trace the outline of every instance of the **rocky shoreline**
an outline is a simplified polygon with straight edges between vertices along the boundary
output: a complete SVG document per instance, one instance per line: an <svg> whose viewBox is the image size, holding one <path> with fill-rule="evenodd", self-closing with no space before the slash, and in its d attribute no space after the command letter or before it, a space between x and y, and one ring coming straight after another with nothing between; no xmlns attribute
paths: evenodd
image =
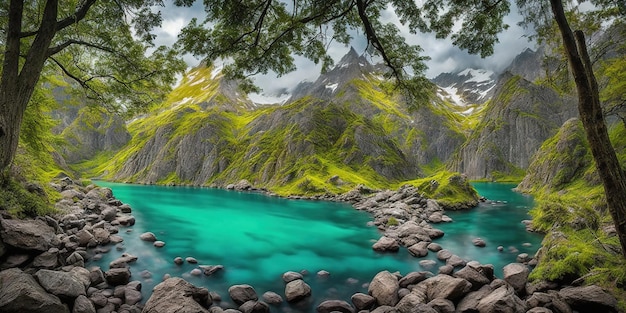
<svg viewBox="0 0 626 313"><path fill-rule="evenodd" d="M129 265L138 259L131 254L126 254L111 263L108 269L85 268L85 261L101 256L123 240L117 233L128 231L135 222L131 208L114 198L111 189L93 186L84 187L67 178L52 186L61 192L62 199L55 206L64 215L26 220L13 219L3 213L0 222L0 312L92 313L119 312L213 312L275 312L274 306L285 301L294 304L309 298L313 292L301 273L287 272L282 276L285 283L284 297L275 292L267 292L260 297L250 285L234 285L229 288L228 296L239 309L220 307L221 296L176 277L166 277L154 289L149 299L142 299L140 277L149 273L131 273ZM395 191L375 191L361 187L342 195L321 199L350 202L356 209L369 212L383 236L371 247L378 251L398 251L402 245L416 258L432 253L447 264L438 268L430 263L431 271L412 272L405 275L384 271L377 274L368 285L368 293L355 293L350 300L326 300L317 305L316 312L402 312L534 312L617 312L617 299L597 286L561 286L549 282L528 283L529 266L521 263L506 265L502 279L495 277L493 266L462 259L432 241L444 234L430 224L452 221L435 201L423 198L414 187L405 186ZM210 275L222 269L218 266L198 267L198 275ZM226 189L253 190L246 182L241 182ZM148 234L141 234L144 240L154 242L155 246L166 245ZM194 263L192 259L172 261ZM532 260L527 256L519 262L527 262ZM476 238L474 245L485 244ZM316 275L329 275L322 271Z"/></svg>

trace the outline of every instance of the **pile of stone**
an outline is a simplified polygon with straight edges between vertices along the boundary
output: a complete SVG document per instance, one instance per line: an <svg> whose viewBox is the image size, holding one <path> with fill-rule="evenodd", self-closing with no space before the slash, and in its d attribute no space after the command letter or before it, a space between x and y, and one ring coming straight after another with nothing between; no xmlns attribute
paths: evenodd
<svg viewBox="0 0 626 313"><path fill-rule="evenodd" d="M558 290L548 289L556 287L544 283L533 285L528 283L528 267L522 264L513 263L504 268L504 279L498 279L493 274L494 270L491 265L482 265L477 262L468 262L463 268L454 273L411 272L403 276L399 274L386 271L379 272L368 285L368 293L355 293L349 301L330 299L317 304L316 311L320 313L340 312L347 313L363 312L382 313L388 312L407 313L482 313L499 312L526 313L617 312L617 300L598 286L568 287ZM146 304L144 312L150 313L184 312L239 313L267 313L279 308L283 301L281 296L273 292L267 292L260 298L252 286L243 284L231 286L227 292L234 305L219 306L208 290L196 287L180 278L170 278L155 287L154 292ZM285 297L288 303L297 304L302 301L306 302L313 292L300 273L288 272L282 276L285 283Z"/></svg>
<svg viewBox="0 0 626 313"><path fill-rule="evenodd" d="M101 188L91 185L86 187L76 184L68 177L53 185L61 194L62 198L56 205L61 215L53 217L48 216L27 220L13 219L5 213L0 220L0 312L43 312L47 313L66 312L80 313L103 312L142 312L141 282L137 281L130 281L131 274L128 264L138 260L133 256L125 253L120 259L113 261L106 272L97 267L90 270L85 268L85 261L91 257L101 257L100 253L106 253L114 243L121 249L123 238L117 234L121 227L132 226L135 222L129 206L114 198L109 188ZM96 251L94 255L88 251Z"/></svg>

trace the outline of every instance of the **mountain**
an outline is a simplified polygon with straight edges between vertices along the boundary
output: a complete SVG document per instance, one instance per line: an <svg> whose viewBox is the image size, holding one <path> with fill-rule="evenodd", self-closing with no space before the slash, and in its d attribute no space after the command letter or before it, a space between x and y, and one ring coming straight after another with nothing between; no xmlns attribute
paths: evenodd
<svg viewBox="0 0 626 313"><path fill-rule="evenodd" d="M97 170L107 179L139 183L210 185L222 186L245 179L258 187L264 187L283 194L337 193L349 190L360 184L375 188L389 188L401 182L423 177L424 170L448 161L465 138L440 101L422 104L416 112L410 112L400 96L381 90L381 77L367 60L352 50L332 69L313 82L299 84L286 104L260 105L254 103L236 88L236 82L226 80L216 69L199 67L189 72L164 105L130 122L127 126L133 138L124 148L99 166Z"/></svg>
<svg viewBox="0 0 626 313"><path fill-rule="evenodd" d="M455 169L465 174L471 179L496 179L503 176L521 174L528 168L531 158L545 140L554 135L565 121L577 114L574 97L563 98L552 89L538 85L507 72L500 76L496 85L493 98L485 105L482 118L465 143L460 149L458 161Z"/></svg>
<svg viewBox="0 0 626 313"><path fill-rule="evenodd" d="M464 70L452 73L442 73L431 81L438 85L443 91L443 97L458 105L465 106L476 104L482 104L491 98L496 81L497 76L493 71L482 69L468 68Z"/></svg>

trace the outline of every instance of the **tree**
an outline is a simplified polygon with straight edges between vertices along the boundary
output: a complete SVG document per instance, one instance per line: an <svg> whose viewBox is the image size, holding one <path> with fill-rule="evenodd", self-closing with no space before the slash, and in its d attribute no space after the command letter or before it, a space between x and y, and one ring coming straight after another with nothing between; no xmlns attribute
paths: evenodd
<svg viewBox="0 0 626 313"><path fill-rule="evenodd" d="M42 73L47 69L71 81L80 87L85 97L112 110L131 111L161 100L175 80L175 74L184 70L184 64L178 57L174 50L163 47L154 47L150 30L161 23L160 15L152 12L150 6L162 4L160 0L120 0L110 1L96 0L66 1L61 4L58 0L39 0L35 1L11 0L0 4L0 26L2 30L0 41L3 45L0 85L0 173L8 168L15 156L24 114ZM148 48L153 49L150 57L145 56ZM135 25L134 37L130 25Z"/></svg>
<svg viewBox="0 0 626 313"><path fill-rule="evenodd" d="M369 50L380 57L390 70L388 74L409 97L409 105L415 106L428 99L420 92L426 84L423 74L425 57L420 55L421 48L406 43L397 26L392 23L382 24L381 17L393 11L413 35L418 32L434 32L439 38L450 37L454 44L473 53L480 53L482 57L493 53L493 46L498 40L496 35L508 26L503 23L503 17L509 13L509 0L473 0L457 1L435 0L367 0L293 1L263 0L235 1L219 0L204 3L208 18L204 21L192 20L179 37L183 49L199 56L205 56L208 62L223 57L233 61L224 69L227 76L244 80L251 74L273 71L280 75L295 69L293 54L302 55L328 68L333 62L326 52L328 43L334 40L346 44L352 39L349 30L359 30L367 37ZM618 232L623 253L626 258L626 179L608 137L606 124L600 103L599 92L582 31L571 31L562 0L517 0L517 5L528 12L529 23L535 23L538 30L542 29L541 16L557 24L574 78L578 97L578 108L605 191L608 207ZM592 4L603 10L594 17L607 23L626 14L626 4L620 0L592 0ZM191 5L195 0L177 0L176 5ZM542 10L547 3L551 3L551 10Z"/></svg>
<svg viewBox="0 0 626 313"><path fill-rule="evenodd" d="M598 172L603 184L607 201L608 209L613 219L622 249L622 254L626 259L626 177L613 148L609 138L603 110L601 105L598 84L595 77L584 34L581 30L572 31L568 22L561 0L550 0L552 11L561 34L566 53L575 82L578 98L578 108L580 117L588 139Z"/></svg>

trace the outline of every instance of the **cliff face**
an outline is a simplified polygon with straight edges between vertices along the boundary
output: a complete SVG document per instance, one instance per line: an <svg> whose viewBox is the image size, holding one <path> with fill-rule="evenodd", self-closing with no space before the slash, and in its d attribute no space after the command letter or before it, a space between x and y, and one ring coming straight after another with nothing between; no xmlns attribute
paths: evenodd
<svg viewBox="0 0 626 313"><path fill-rule="evenodd" d="M76 111L73 109L69 112L76 112L71 120L65 120L65 123L70 123L65 127L57 130L65 141L57 148L67 163L74 163L92 158L98 153L102 151L113 151L117 150L126 144L130 139L130 135L126 128L124 120L118 115L108 113L102 109L83 106Z"/></svg>
<svg viewBox="0 0 626 313"><path fill-rule="evenodd" d="M509 175L528 168L531 158L545 140L551 137L566 120L576 115L575 101L562 98L551 89L535 85L527 80L509 73L504 73L499 79L493 97L484 110L484 116L461 149L459 154L458 171L466 174L470 179L497 178L502 175Z"/></svg>

